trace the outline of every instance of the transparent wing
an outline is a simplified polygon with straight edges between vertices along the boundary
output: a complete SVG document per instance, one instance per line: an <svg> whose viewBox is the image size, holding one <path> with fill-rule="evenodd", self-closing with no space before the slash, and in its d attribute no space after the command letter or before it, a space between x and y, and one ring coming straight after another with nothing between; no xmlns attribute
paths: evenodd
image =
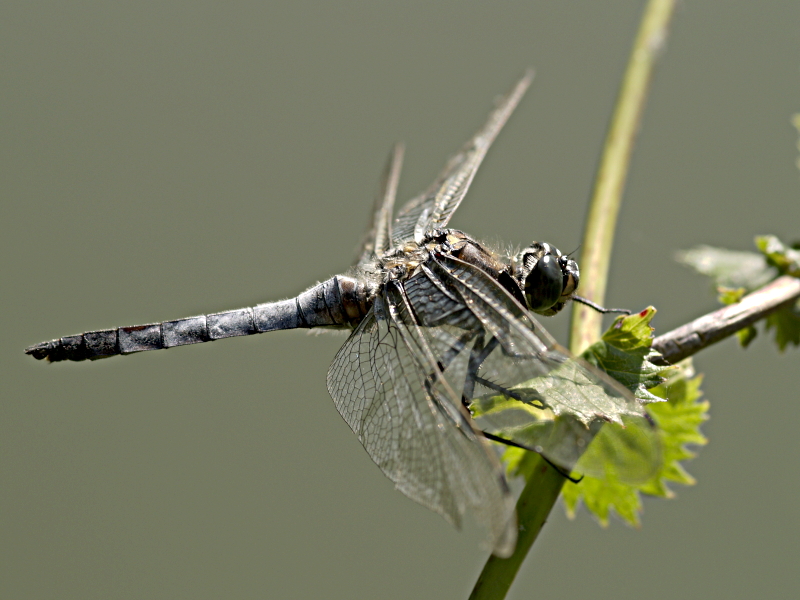
<svg viewBox="0 0 800 600"><path fill-rule="evenodd" d="M357 436L373 460L405 495L440 514L458 528L466 511L472 513L477 521L489 530L494 553L507 557L513 550L516 540L514 505L498 462L483 438L475 433L457 398L448 395L449 382L437 375L437 368L400 291L387 286L387 291L376 299L372 310L356 329L337 354L328 373L328 389L339 412Z"/></svg>
<svg viewBox="0 0 800 600"><path fill-rule="evenodd" d="M441 358L452 363L457 370L466 372L465 381L471 381L475 388L465 387L467 397L480 426L491 433L538 451L554 463L568 470L575 469L592 476L636 483L647 480L656 470L662 458L657 431L632 393L602 372L560 347L519 303L494 280L478 268L448 256L438 256L430 264L429 274L458 295L480 326L473 326L477 338L456 351L446 349L434 339L428 340ZM596 443L586 452L588 446L594 439ZM473 358L482 353L480 360Z"/></svg>
<svg viewBox="0 0 800 600"><path fill-rule="evenodd" d="M408 202L400 211L394 225L393 238L395 245L412 240L421 242L422 236L431 229L445 227L465 195L488 149L510 116L533 79L534 72L529 69L523 77L508 94L501 98L483 126L458 154L452 157L433 184L422 194Z"/></svg>
<svg viewBox="0 0 800 600"><path fill-rule="evenodd" d="M392 220L395 200L404 154L404 146L401 142L393 145L381 178L379 190L374 203L371 223L359 250L357 264L361 265L366 263L389 250L392 240Z"/></svg>

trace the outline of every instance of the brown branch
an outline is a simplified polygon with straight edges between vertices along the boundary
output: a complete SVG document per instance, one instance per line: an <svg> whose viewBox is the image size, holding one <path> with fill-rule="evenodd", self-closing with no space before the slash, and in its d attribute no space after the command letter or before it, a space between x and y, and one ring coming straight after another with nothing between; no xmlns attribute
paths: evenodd
<svg viewBox="0 0 800 600"><path fill-rule="evenodd" d="M800 296L800 279L789 276L782 276L769 284L744 297L740 302L722 308L699 318L654 339L652 347L662 355L666 363L673 364L727 337L778 310L796 301Z"/></svg>

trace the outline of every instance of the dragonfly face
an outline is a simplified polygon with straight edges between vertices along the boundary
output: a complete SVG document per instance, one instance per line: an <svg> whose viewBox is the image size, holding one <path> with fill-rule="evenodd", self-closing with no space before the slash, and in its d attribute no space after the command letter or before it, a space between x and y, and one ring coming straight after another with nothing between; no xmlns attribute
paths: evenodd
<svg viewBox="0 0 800 600"><path fill-rule="evenodd" d="M578 287L580 274L577 263L554 247L547 243L534 242L515 256L512 261L513 276L523 291L527 307L534 312L549 316L559 312Z"/></svg>

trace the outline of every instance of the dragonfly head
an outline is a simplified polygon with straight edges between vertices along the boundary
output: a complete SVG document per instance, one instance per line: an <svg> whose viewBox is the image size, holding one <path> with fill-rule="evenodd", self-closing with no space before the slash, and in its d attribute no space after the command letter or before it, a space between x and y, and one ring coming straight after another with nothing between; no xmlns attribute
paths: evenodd
<svg viewBox="0 0 800 600"><path fill-rule="evenodd" d="M568 256L564 255L556 248L547 243L534 242L521 251L512 260L513 274L523 292L528 308L537 313L548 315L557 313L578 287L580 274L577 263Z"/></svg>

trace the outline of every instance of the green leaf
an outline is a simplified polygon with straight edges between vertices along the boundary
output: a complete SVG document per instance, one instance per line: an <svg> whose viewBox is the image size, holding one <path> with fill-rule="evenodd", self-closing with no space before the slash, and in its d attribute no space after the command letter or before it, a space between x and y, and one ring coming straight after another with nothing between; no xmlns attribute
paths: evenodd
<svg viewBox="0 0 800 600"><path fill-rule="evenodd" d="M761 254L738 252L705 246L698 247L680 254L678 260L713 278L718 287L719 301L726 305L737 303L747 293L759 288L780 275L800 276L800 244L787 245L774 235L764 235L755 237L755 243ZM766 319L766 330L775 330L775 341L782 352L791 344L800 346L800 303L796 303L769 315ZM742 346L747 347L757 335L756 326L750 325L736 332Z"/></svg>
<svg viewBox="0 0 800 600"><path fill-rule="evenodd" d="M554 422L563 416L565 421L571 418L587 426L599 420L597 414L603 414L603 420L622 424L623 418L642 414L641 405L623 397L620 391L610 384L604 387L593 367L607 373L645 402L662 401L646 390L662 382L660 374L664 369L650 362L651 357L652 329L649 324L656 312L654 308L650 307L637 314L617 318L601 340L589 347L578 360L571 360L559 363L545 375L535 377L512 388L517 400L511 401L502 394L493 393L475 398L469 407L474 418L488 417L504 423L503 427L507 433L511 431L512 416L518 415L516 421L524 423L524 428L536 427L536 432L526 432L519 428L513 428L515 441L530 435L555 435L567 428L573 428L575 424ZM573 435L580 435L576 426Z"/></svg>
<svg viewBox="0 0 800 600"><path fill-rule="evenodd" d="M754 325L749 325L736 332L737 339L739 340L741 346L744 348L748 347L751 342L757 337L757 330Z"/></svg>
<svg viewBox="0 0 800 600"><path fill-rule="evenodd" d="M700 399L702 395L700 389L702 375L695 376L691 359L681 362L672 378L651 391L655 394L668 400L666 402L649 406L647 410L658 425L662 441L663 461L660 471L648 482L639 488L643 493L671 498L672 493L666 485L667 480L686 485L692 485L695 481L683 468L679 461L693 459L696 453L688 449L686 445L702 446L706 444L707 440L700 430L700 425L708 419L709 402Z"/></svg>
<svg viewBox="0 0 800 600"><path fill-rule="evenodd" d="M585 351L583 357L597 365L634 392L636 396L645 402L660 402L664 399L653 394L648 389L664 383L662 376L667 370L652 363L652 329L650 323L656 312L652 306L641 312L616 319L600 340ZM647 485L663 467L663 453L655 472L651 471L647 480L637 483L620 481L613 471L606 472L603 477L586 476L577 484L567 484L561 492L568 516L573 517L581 502L603 527L608 525L610 514L615 512L628 523L638 526L641 501L638 491L641 485ZM600 460L604 451L603 434L607 428L603 428L586 452L590 460ZM663 450L662 434L658 431L658 436Z"/></svg>
<svg viewBox="0 0 800 600"><path fill-rule="evenodd" d="M691 364L687 361L679 367L660 367L653 363L651 321L656 311L651 306L639 313L616 319L600 340L584 352L581 358L604 370L642 399L651 418L658 426L654 429L634 411L621 411L616 417L624 426L596 419L586 422L566 409L558 416L549 408L509 400L497 395L476 399L471 408L476 417L506 417L508 426L500 430L501 436L530 447L559 448L554 440L567 439L570 448L584 443L584 450L575 452L573 461L564 463L574 465L574 475L584 475L579 484L566 484L562 492L568 514L573 515L581 503L605 526L614 512L630 524L638 525L642 493L671 498L668 481L691 485L694 481L679 463L695 456L686 446L690 444L701 445L706 442L698 428L706 418L708 404L700 401L699 378L692 379ZM530 479L542 464L536 453L509 446L502 455L510 474ZM515 428L508 416L515 412L524 416L519 422L525 424ZM519 387L514 390L524 396L527 388Z"/></svg>
<svg viewBox="0 0 800 600"><path fill-rule="evenodd" d="M768 263L777 269L782 274L790 275L796 277L800 277L800 250L787 246L775 236L768 235L766 236L759 236L754 239L757 247L765 256Z"/></svg>
<svg viewBox="0 0 800 600"><path fill-rule="evenodd" d="M562 490L562 497L564 501L566 512L569 518L575 518L579 506L583 504L603 527L607 527L612 511L617 513L623 520L634 526L639 526L640 522L639 516L642 509L640 497L635 488L629 485L617 482L586 477L577 484L566 484Z"/></svg>
<svg viewBox="0 0 800 600"><path fill-rule="evenodd" d="M716 287L736 289L742 288L749 292L761 287L773 279L776 274L762 254L751 252L735 251L703 245L677 254L676 260L693 268L700 273L712 278Z"/></svg>
<svg viewBox="0 0 800 600"><path fill-rule="evenodd" d="M579 486L568 484L563 491L568 512L573 512L581 500L602 524L607 522L611 511L615 511L629 522L637 524L640 507L638 487L649 483L662 468L662 435L642 417L632 412L615 415L625 426L595 420L584 425L566 413L548 421L542 418L527 426L526 431L505 430L515 441L524 440L525 434L549 441L563 437L585 444L585 450L574 455L575 473L585 475ZM652 330L650 323L656 311L650 307L639 313L616 319L600 340L585 351L580 357L606 372L633 392L645 402L664 401L646 390L664 382L662 374L669 371L652 363ZM507 448L503 456L510 474L530 479L541 464L536 454L516 448ZM495 404L485 401L481 409L486 414L503 409L498 400ZM543 410L527 406L532 415Z"/></svg>
<svg viewBox="0 0 800 600"><path fill-rule="evenodd" d="M718 287L718 298L719 302L725 305L730 305L738 302L746 295L747 291L745 288L736 288L736 289L724 287Z"/></svg>
<svg viewBox="0 0 800 600"><path fill-rule="evenodd" d="M784 351L789 344L800 345L800 317L797 306L795 305L777 311L768 316L766 320L766 329L775 329L775 336L776 342L780 350Z"/></svg>
<svg viewBox="0 0 800 600"><path fill-rule="evenodd" d="M800 277L800 253L797 242L791 246L785 244L775 236L768 235L756 237L756 245L765 256L768 263L777 269L780 274ZM795 303L769 315L766 320L766 330L774 329L776 343L781 351L785 351L786 347L791 344L796 346L800 345L800 303Z"/></svg>
<svg viewBox="0 0 800 600"><path fill-rule="evenodd" d="M662 400L652 394L647 390L663 382L661 375L665 368L654 364L649 360L653 354L651 349L653 328L649 325L656 312L655 308L649 307L641 312L617 318L611 326L603 335L600 340L591 346L582 354L582 358L604 371L633 392L635 396L646 403Z"/></svg>
<svg viewBox="0 0 800 600"><path fill-rule="evenodd" d="M667 484L673 482L689 486L695 482L679 462L692 459L696 455L686 445L704 445L707 441L698 428L707 419L708 402L700 400L701 394L699 388L702 377L694 377L690 362L685 361L671 372L671 378L650 391L667 401L648 405L647 410L658 426L658 433L661 443L662 461L656 472L646 481L636 485L625 484L612 478L598 479L587 476L577 484L567 484L562 492L568 516L572 517L581 503L590 511L603 526L607 526L611 512L615 512L628 523L638 526L641 509L641 493L668 498L674 496Z"/></svg>

